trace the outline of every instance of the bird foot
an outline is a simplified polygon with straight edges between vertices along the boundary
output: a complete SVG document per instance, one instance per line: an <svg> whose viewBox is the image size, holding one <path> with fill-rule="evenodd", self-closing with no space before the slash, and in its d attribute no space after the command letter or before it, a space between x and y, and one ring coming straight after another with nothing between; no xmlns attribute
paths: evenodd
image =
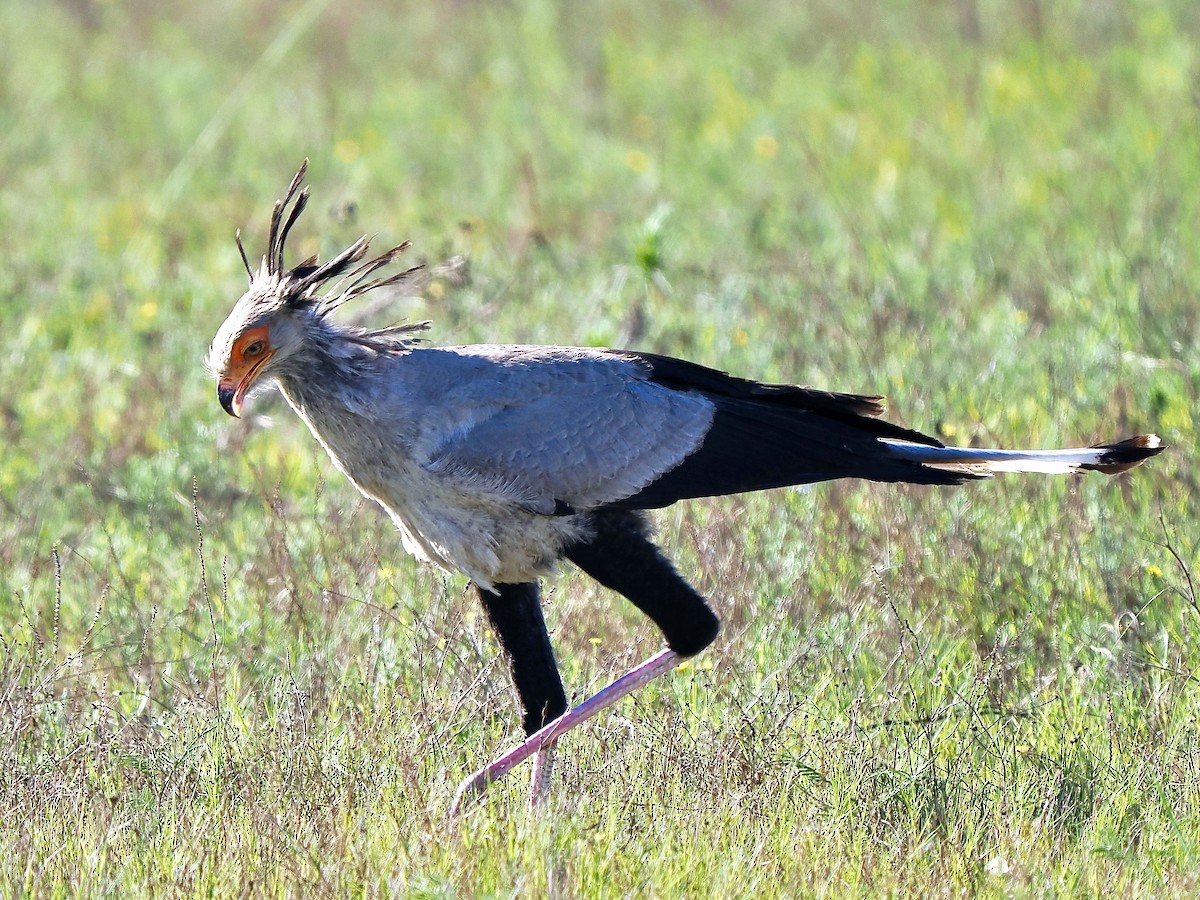
<svg viewBox="0 0 1200 900"><path fill-rule="evenodd" d="M684 658L666 648L632 669L592 696L533 734L463 781L458 788L451 810L451 816L458 815L470 804L481 798L489 786L531 755L538 754L534 773L532 805L536 807L539 801L538 791L543 798L547 791L554 743L562 734L616 702L652 680L677 666Z"/></svg>

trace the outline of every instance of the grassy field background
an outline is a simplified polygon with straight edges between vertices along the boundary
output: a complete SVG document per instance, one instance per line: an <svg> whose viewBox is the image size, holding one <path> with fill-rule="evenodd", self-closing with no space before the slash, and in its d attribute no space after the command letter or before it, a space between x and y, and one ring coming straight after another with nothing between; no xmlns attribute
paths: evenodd
<svg viewBox="0 0 1200 900"><path fill-rule="evenodd" d="M0 1L0 772L0 895L71 896L1194 896L1200 889L1196 426L1200 205L1200 6L1177 2L638 3L66 2ZM233 228L260 254L270 205L307 155L315 199L294 240L294 253L335 252L365 230L385 243L408 239L436 272L420 296L368 302L344 314L372 322L432 318L434 342L546 342L625 346L678 355L749 376L889 395L893 418L960 444L1074 445L1158 430L1173 450L1125 478L1010 477L953 490L845 484L678 506L658 516L662 542L722 613L726 629L710 652L564 740L549 813L529 817L519 776L457 825L446 819L455 784L520 732L498 651L461 579L416 567L381 512L361 501L278 398L260 402L243 422L226 418L200 365L210 338L244 285ZM566 571L547 585L547 613L569 689L583 695L658 647L658 637L629 605Z"/></svg>

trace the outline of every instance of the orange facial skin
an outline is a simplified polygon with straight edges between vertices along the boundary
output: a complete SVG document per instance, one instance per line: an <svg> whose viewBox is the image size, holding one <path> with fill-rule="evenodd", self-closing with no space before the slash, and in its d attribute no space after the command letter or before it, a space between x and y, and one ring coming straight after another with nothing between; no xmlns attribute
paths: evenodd
<svg viewBox="0 0 1200 900"><path fill-rule="evenodd" d="M268 325L247 330L235 341L225 372L218 382L217 389L219 402L228 414L234 417L240 417L245 396L264 366L272 356L274 351L270 346Z"/></svg>

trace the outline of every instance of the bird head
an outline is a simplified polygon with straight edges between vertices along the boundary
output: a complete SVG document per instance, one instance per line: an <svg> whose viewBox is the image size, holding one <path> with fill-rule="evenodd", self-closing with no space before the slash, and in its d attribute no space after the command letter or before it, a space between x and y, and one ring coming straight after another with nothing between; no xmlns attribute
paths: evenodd
<svg viewBox="0 0 1200 900"><path fill-rule="evenodd" d="M309 164L306 159L272 212L267 250L257 271L252 270L238 232L236 242L249 278L249 289L240 297L212 340L205 365L217 379L218 400L229 415L239 417L246 398L274 384L289 362L304 352L317 326L334 310L348 300L379 287L400 282L420 269L419 265L385 277L371 277L402 254L409 247L408 241L364 262L371 240L365 235L324 264L315 255L286 270L284 264L284 249L288 234L308 202L309 189L299 190ZM389 349L396 344L395 335L425 327L425 322L372 332L361 329L342 329L341 336L375 349Z"/></svg>

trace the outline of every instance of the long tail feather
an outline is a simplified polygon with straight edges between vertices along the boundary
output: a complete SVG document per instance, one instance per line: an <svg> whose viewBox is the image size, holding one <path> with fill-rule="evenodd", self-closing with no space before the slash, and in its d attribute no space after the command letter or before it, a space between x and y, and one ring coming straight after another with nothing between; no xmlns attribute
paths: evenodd
<svg viewBox="0 0 1200 900"><path fill-rule="evenodd" d="M919 463L929 468L980 476L1004 472L1063 474L1087 470L1099 471L1106 474L1115 474L1131 468L1166 449L1156 434L1146 434L1110 444L1098 445L1092 447L1050 450L1013 450L937 447L891 438L879 438L894 454L906 460Z"/></svg>

